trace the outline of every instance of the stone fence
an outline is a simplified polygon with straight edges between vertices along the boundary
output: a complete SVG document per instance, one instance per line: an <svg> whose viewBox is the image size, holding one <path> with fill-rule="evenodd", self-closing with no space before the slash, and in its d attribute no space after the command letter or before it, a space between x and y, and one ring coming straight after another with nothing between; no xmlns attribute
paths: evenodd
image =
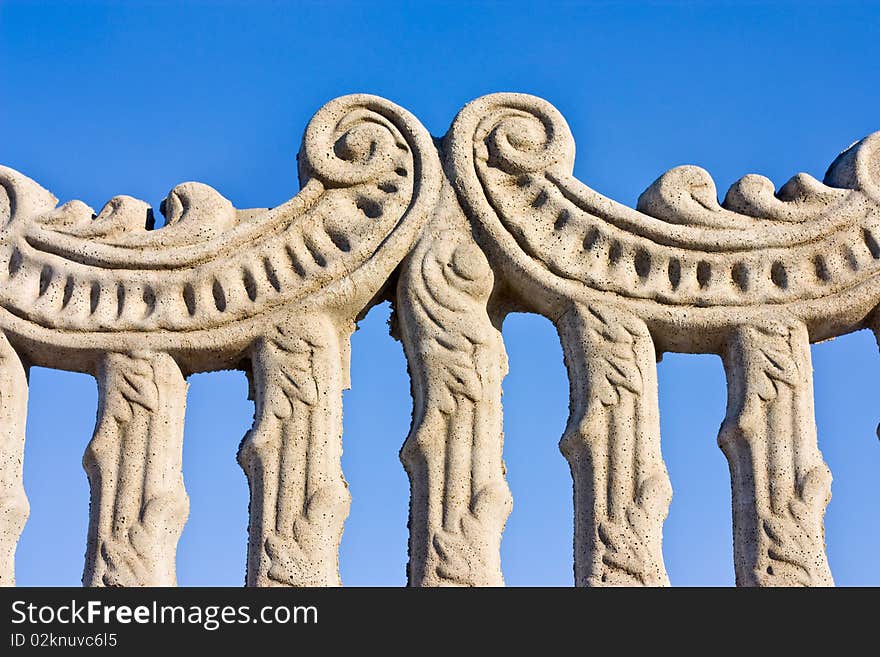
<svg viewBox="0 0 880 657"><path fill-rule="evenodd" d="M707 172L691 165L669 170L640 196L636 210L616 203L573 178L574 142L564 118L541 98L500 93L474 100L459 113L445 138L436 142L410 113L381 98L356 94L331 101L309 122L298 159L302 191L277 208L238 209L207 185L190 182L175 186L161 206L166 225L153 231L153 213L145 202L126 196L113 197L97 214L79 200L65 203L12 168L0 167L0 581L13 584L15 548L29 511L21 476L30 365L90 373L99 381L97 428L82 460L92 489L84 584L88 586L175 585L175 549L189 510L180 467L188 374L230 368L248 372L256 417L237 454L251 486L246 582L252 586L338 586L338 547L351 500L341 468L342 392L348 385L349 335L371 306L387 298L394 304L393 331L405 348L414 402L412 426L400 453L411 482L409 585L503 585L498 546L512 502L502 459L501 382L508 368L499 326L510 311L540 313L557 326L570 379L570 416L559 446L570 464L574 489L574 564L576 585L667 585L660 540L672 492L660 447L656 361L664 351L720 354L728 381L728 409L717 440L731 467L736 580L739 585L832 585L822 523L832 477L817 447L809 344L867 327L880 331L880 132L838 155L822 182L799 173L777 191L764 176L747 175L732 186L721 204Z"/></svg>

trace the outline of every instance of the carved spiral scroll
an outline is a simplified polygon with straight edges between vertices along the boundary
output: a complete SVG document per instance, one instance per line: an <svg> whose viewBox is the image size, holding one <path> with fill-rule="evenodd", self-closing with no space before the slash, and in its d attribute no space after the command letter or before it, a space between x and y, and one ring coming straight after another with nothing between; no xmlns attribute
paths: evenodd
<svg viewBox="0 0 880 657"><path fill-rule="evenodd" d="M399 151L407 152L409 148L401 130L395 123L399 118L389 111L387 104L372 97L361 96L337 98L323 107L311 120L305 132L301 153L301 161L305 172L319 178L325 185L335 187L347 187L378 179L395 168L394 155Z"/></svg>
<svg viewBox="0 0 880 657"><path fill-rule="evenodd" d="M93 493L84 583L99 586L173 585L176 545L189 509L180 469L186 373L249 366L255 404L255 422L238 451L251 491L247 583L256 586L338 585L338 548L351 499L341 469L342 391L348 384L348 348L353 323L394 286L395 326L408 358L414 407L412 426L400 455L411 481L409 584L414 585L501 585L500 540L512 503L502 458L501 382L508 366L498 326L511 309L539 312L556 323L571 383L571 414L560 446L572 469L575 503L575 580L578 585L666 585L660 535L672 492L660 449L655 358L663 350L722 354L729 382L728 413L718 438L731 469L737 582L748 585L831 585L822 525L832 479L816 444L808 344L880 322L880 132L841 152L821 181L801 172L779 187L759 174L745 175L721 199L710 173L690 164L666 171L641 195L635 209L618 204L573 178L575 142L562 115L542 98L494 93L462 108L445 139L435 141L409 112L376 96L351 95L330 102L308 123L299 155L300 193L274 208L238 208L210 186L190 181L175 186L160 207L166 225L154 231L153 209L139 199L115 195L97 212L79 200L63 202L17 171L0 166L0 584L12 583L14 547L29 512L21 478L28 366L37 365L95 373L101 399L96 431L83 459Z"/></svg>
<svg viewBox="0 0 880 657"><path fill-rule="evenodd" d="M367 306L415 241L422 224L434 206L440 186L440 165L431 137L411 114L386 100L367 95L351 95L332 100L315 115L305 131L299 161L303 189L295 197L273 208L239 209L209 186L189 181L174 187L160 207L166 218L165 226L152 231L152 210L144 202L125 196L114 197L98 213L77 200L56 207L57 199L24 176L8 169L0 169L0 223L9 224L0 234L0 326L10 329L35 363L92 371L101 351L125 352L141 348L183 355L187 371L216 368L216 354L238 354L292 306L325 308L344 316L355 316ZM91 344L100 353L69 355L84 351Z"/></svg>
<svg viewBox="0 0 880 657"><path fill-rule="evenodd" d="M868 313L880 303L880 196L877 191L880 133L866 138L839 157L822 183L806 174L798 174L778 189L763 176L747 175L733 185L721 203L709 173L695 166L679 166L665 173L643 193L635 210L603 196L572 177L574 146L567 126L554 108L538 97L495 93L472 102L459 113L447 139L446 169L493 262L523 306L555 319L565 312L570 299L586 305L599 301L618 304L645 321L663 350L682 351L721 350L730 312L745 313L756 322L782 308L805 323L814 341L861 328ZM705 339L698 345L686 336L699 330Z"/></svg>
<svg viewBox="0 0 880 657"><path fill-rule="evenodd" d="M449 139L453 149L471 148L471 137L477 148L477 156L513 175L529 174L556 166L571 169L574 159L574 141L566 121L556 109L547 103L535 104L532 97L521 94L495 94L477 100L467 106L456 119L450 132Z"/></svg>

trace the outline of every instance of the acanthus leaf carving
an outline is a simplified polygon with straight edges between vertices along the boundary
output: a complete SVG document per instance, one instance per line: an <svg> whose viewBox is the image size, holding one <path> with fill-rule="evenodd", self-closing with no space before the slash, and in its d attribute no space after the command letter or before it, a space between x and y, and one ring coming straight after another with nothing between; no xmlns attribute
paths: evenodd
<svg viewBox="0 0 880 657"><path fill-rule="evenodd" d="M729 390L728 415L719 433L719 444L730 462L734 513L734 543L738 584L764 586L820 586L833 584L825 552L823 518L831 493L831 475L817 447L813 408L809 344L806 329L794 320L779 319L762 324L742 326L734 331L724 358Z"/></svg>
<svg viewBox="0 0 880 657"><path fill-rule="evenodd" d="M267 573L269 579L281 585L294 586L327 586L326 568L328 537L341 536L343 526L350 504L350 497L346 488L338 486L324 486L310 495L303 513L294 520L292 532L289 536L276 532L268 534L264 547L271 564Z"/></svg>
<svg viewBox="0 0 880 657"><path fill-rule="evenodd" d="M493 538L502 534L511 505L511 495L505 484L488 484L476 493L467 511L460 516L458 527L451 530L439 529L433 535L433 545L437 558L436 574L439 578L439 583L450 583L466 586L492 586L500 583L496 576L495 547Z"/></svg>
<svg viewBox="0 0 880 657"><path fill-rule="evenodd" d="M669 584L661 552L662 525L666 517L672 491L660 451L654 348L646 328L638 319L617 308L596 304L589 307L575 305L557 321L571 386L571 408L568 426L559 446L570 463L574 484L575 514L575 581L579 586L638 585L656 586Z"/></svg>
<svg viewBox="0 0 880 657"><path fill-rule="evenodd" d="M260 328L285 316L290 308L303 305L354 316L368 304L413 244L440 191L440 164L430 136L411 114L387 101L369 95L351 95L331 101L316 114L305 131L299 159L302 191L277 207L237 209L217 191L203 183L187 182L174 187L160 206L166 223L154 231L152 210L144 201L117 195L97 214L81 201L70 201L56 208L57 200L33 181L10 169L0 169L0 218L9 224L0 236L0 269L9 276L0 275L0 322L23 337L25 346L36 339L44 348L28 350L35 363L58 361L57 351L75 350L80 336L104 351L123 353L143 349L187 354L186 370L198 371L218 366L216 354L222 354L225 366L238 366L233 358L260 335ZM94 370L94 355L72 360L71 366L83 371Z"/></svg>
<svg viewBox="0 0 880 657"><path fill-rule="evenodd" d="M323 586L340 584L338 572L338 547L350 503L350 496L341 469L341 398L347 364L340 341L348 339L330 318L318 313L301 317L291 316L286 323L273 327L254 347L251 358L255 398L255 424L240 446L239 460L249 479L251 490L251 517L247 581L250 586Z"/></svg>
<svg viewBox="0 0 880 657"><path fill-rule="evenodd" d="M610 406L620 402L620 389L625 390L636 395L640 394L643 389L642 373L639 366L635 349L635 342L639 335L635 330L624 323L618 323L608 317L609 311L604 312L595 306L585 308L595 321L591 322L590 329L594 338L604 344L606 348L596 354L596 365L601 369L593 379L594 392L603 405Z"/></svg>
<svg viewBox="0 0 880 657"><path fill-rule="evenodd" d="M503 475L500 384L508 366L501 338L486 309L495 282L485 256L471 236L451 189L447 187L426 234L406 261L399 281L395 315L409 364L414 401L413 426L400 454L411 480L409 584L416 586L456 585L479 586L503 584L499 554L501 535L513 502Z"/></svg>
<svg viewBox="0 0 880 657"><path fill-rule="evenodd" d="M767 178L750 174L734 184L721 204L709 173L695 166L676 167L659 178L641 197L635 210L601 195L572 176L574 142L566 122L547 101L521 94L491 94L471 102L459 113L448 136L447 171L496 268L502 270L529 310L558 318L572 300L588 306L602 296L646 321L664 351L716 351L722 348L729 309L757 320L778 307L809 325L815 341L859 328L856 318L864 318L880 301L880 195L877 191L880 133L870 136L840 156L822 182L800 173L777 190ZM845 321L832 322L829 315L846 316ZM703 340L690 339L699 330Z"/></svg>
<svg viewBox="0 0 880 657"><path fill-rule="evenodd" d="M0 587L13 586L15 582L15 554L18 541L29 515L30 508L23 484L23 465L28 386L28 370L4 334L0 333Z"/></svg>
<svg viewBox="0 0 880 657"><path fill-rule="evenodd" d="M438 147L445 154L447 183L442 177L434 141L410 113L376 96L351 95L327 103L308 124L299 156L300 193L275 208L238 208L209 186L189 181L174 187L160 207L166 226L153 231L152 208L133 197L115 196L97 213L79 200L63 203L22 174L0 166L0 583L11 583L14 549L28 512L20 475L27 367L35 363L97 374L101 393L98 425L84 461L93 490L85 583L112 586L174 584L174 551L189 507L179 469L185 374L250 364L256 404L255 421L238 454L252 490L247 583L294 586L339 584L337 549L351 499L341 471L341 392L348 384L347 343L354 321L396 284L396 319L410 368L414 404L413 425L400 454L412 484L409 583L416 585L501 585L499 543L512 503L502 459L501 386L508 365L498 327L509 309L539 312L557 323L571 380L571 413L561 447L571 466L575 498L575 577L577 585L667 585L660 535L672 492L660 452L655 355L667 351L723 354L730 386L729 410L718 439L731 464L738 583L830 585L822 521L832 478L815 445L808 344L876 323L880 285L880 132L841 152L822 181L799 173L777 190L770 179L750 173L732 185L721 203L710 173L696 166L675 167L656 179L632 210L601 195L573 178L574 140L563 116L544 100L520 94L492 94L465 106Z"/></svg>
<svg viewBox="0 0 880 657"><path fill-rule="evenodd" d="M183 416L187 386L177 365L168 354L135 351L131 354L109 354L101 361L98 373L99 389L99 409L95 434L84 455L83 464L89 477L92 497L84 584L92 586L168 586L176 584L175 559L177 542L188 514L189 504L181 472Z"/></svg>
<svg viewBox="0 0 880 657"><path fill-rule="evenodd" d="M666 472L651 475L640 484L636 499L628 504L625 514L625 521L617 522L606 520L599 523L598 534L604 549L601 558L606 570L597 578L603 585L650 586L668 584L662 557L645 538L653 536L665 519L672 492Z"/></svg>

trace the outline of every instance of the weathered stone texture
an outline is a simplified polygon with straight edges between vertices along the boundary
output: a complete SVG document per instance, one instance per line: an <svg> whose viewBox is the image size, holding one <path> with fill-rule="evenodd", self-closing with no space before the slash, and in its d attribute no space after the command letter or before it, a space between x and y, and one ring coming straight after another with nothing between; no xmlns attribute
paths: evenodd
<svg viewBox="0 0 880 657"><path fill-rule="evenodd" d="M413 422L400 454L411 483L409 585L501 586L500 539L513 502L504 476L501 391L508 364L499 327L509 312L542 313L558 328L570 381L570 418L559 446L571 466L575 506L574 565L576 585L669 585L660 542L672 490L661 452L655 362L666 351L719 354L727 371L729 402L718 440L731 466L736 582L741 585L832 585L824 544L823 515L831 493L831 475L817 447L809 344L880 323L880 132L852 145L833 162L823 182L799 173L777 191L767 178L749 174L732 186L721 203L709 173L695 166L676 167L664 174L628 209L572 177L575 145L565 119L541 98L495 93L463 107L444 140L434 140L410 113L378 97L354 94L331 101L308 123L299 157L301 192L276 208L237 209L214 189L194 181L175 186L161 206L166 226L153 231L153 212L143 201L118 195L97 213L78 200L59 205L49 192L15 170L0 166L0 585L13 585L15 547L29 512L22 477L28 367L38 365L91 373L98 379L100 399L96 431L83 459L93 493L83 583L94 586L174 585L176 545L189 511L180 468L187 375L197 372L240 367L250 376L256 417L237 454L251 492L246 584L253 586L339 586L338 548L351 499L341 467L343 390L349 385L349 339L357 320L383 298L394 302L393 334L403 342L412 384Z"/></svg>

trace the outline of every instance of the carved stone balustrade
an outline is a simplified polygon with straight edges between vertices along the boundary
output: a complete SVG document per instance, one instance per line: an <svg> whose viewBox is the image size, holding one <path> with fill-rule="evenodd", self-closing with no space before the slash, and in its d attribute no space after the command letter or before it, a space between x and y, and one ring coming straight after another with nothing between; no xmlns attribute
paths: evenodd
<svg viewBox="0 0 880 657"><path fill-rule="evenodd" d="M852 145L833 162L823 182L799 173L777 191L767 178L749 174L733 185L720 204L710 175L693 165L672 169L660 177L631 209L602 196L572 177L574 142L564 118L544 100L520 94L494 94L462 108L445 138L435 142L411 114L387 101L368 95L343 96L322 107L306 129L299 160L302 190L278 208L238 209L210 187L189 181L174 188L160 207L166 225L154 231L152 209L127 195L113 198L97 213L78 200L65 203L14 169L0 169L0 584L13 585L15 547L29 513L22 479L28 368L35 365L90 373L99 381L99 407L95 432L82 460L92 489L84 584L91 586L174 586L176 545L189 513L181 466L187 375L235 367L249 373L255 407L254 423L237 453L251 491L246 581L249 586L338 586L338 548L351 499L342 471L342 392L348 385L350 334L371 306L388 298L394 305L393 334L403 342L412 383L413 421L400 455L411 482L409 585L503 585L499 545L513 501L504 476L501 388L508 366L500 329L507 312L544 314L558 329L570 381L570 420L559 445L571 468L575 506L574 569L577 586L669 585L660 543L672 489L661 453L655 361L666 351L720 354L727 373L729 400L718 441L731 466L736 583L756 586L833 585L825 553L823 519L832 477L817 447L809 344L863 328L880 329L880 132Z"/></svg>

